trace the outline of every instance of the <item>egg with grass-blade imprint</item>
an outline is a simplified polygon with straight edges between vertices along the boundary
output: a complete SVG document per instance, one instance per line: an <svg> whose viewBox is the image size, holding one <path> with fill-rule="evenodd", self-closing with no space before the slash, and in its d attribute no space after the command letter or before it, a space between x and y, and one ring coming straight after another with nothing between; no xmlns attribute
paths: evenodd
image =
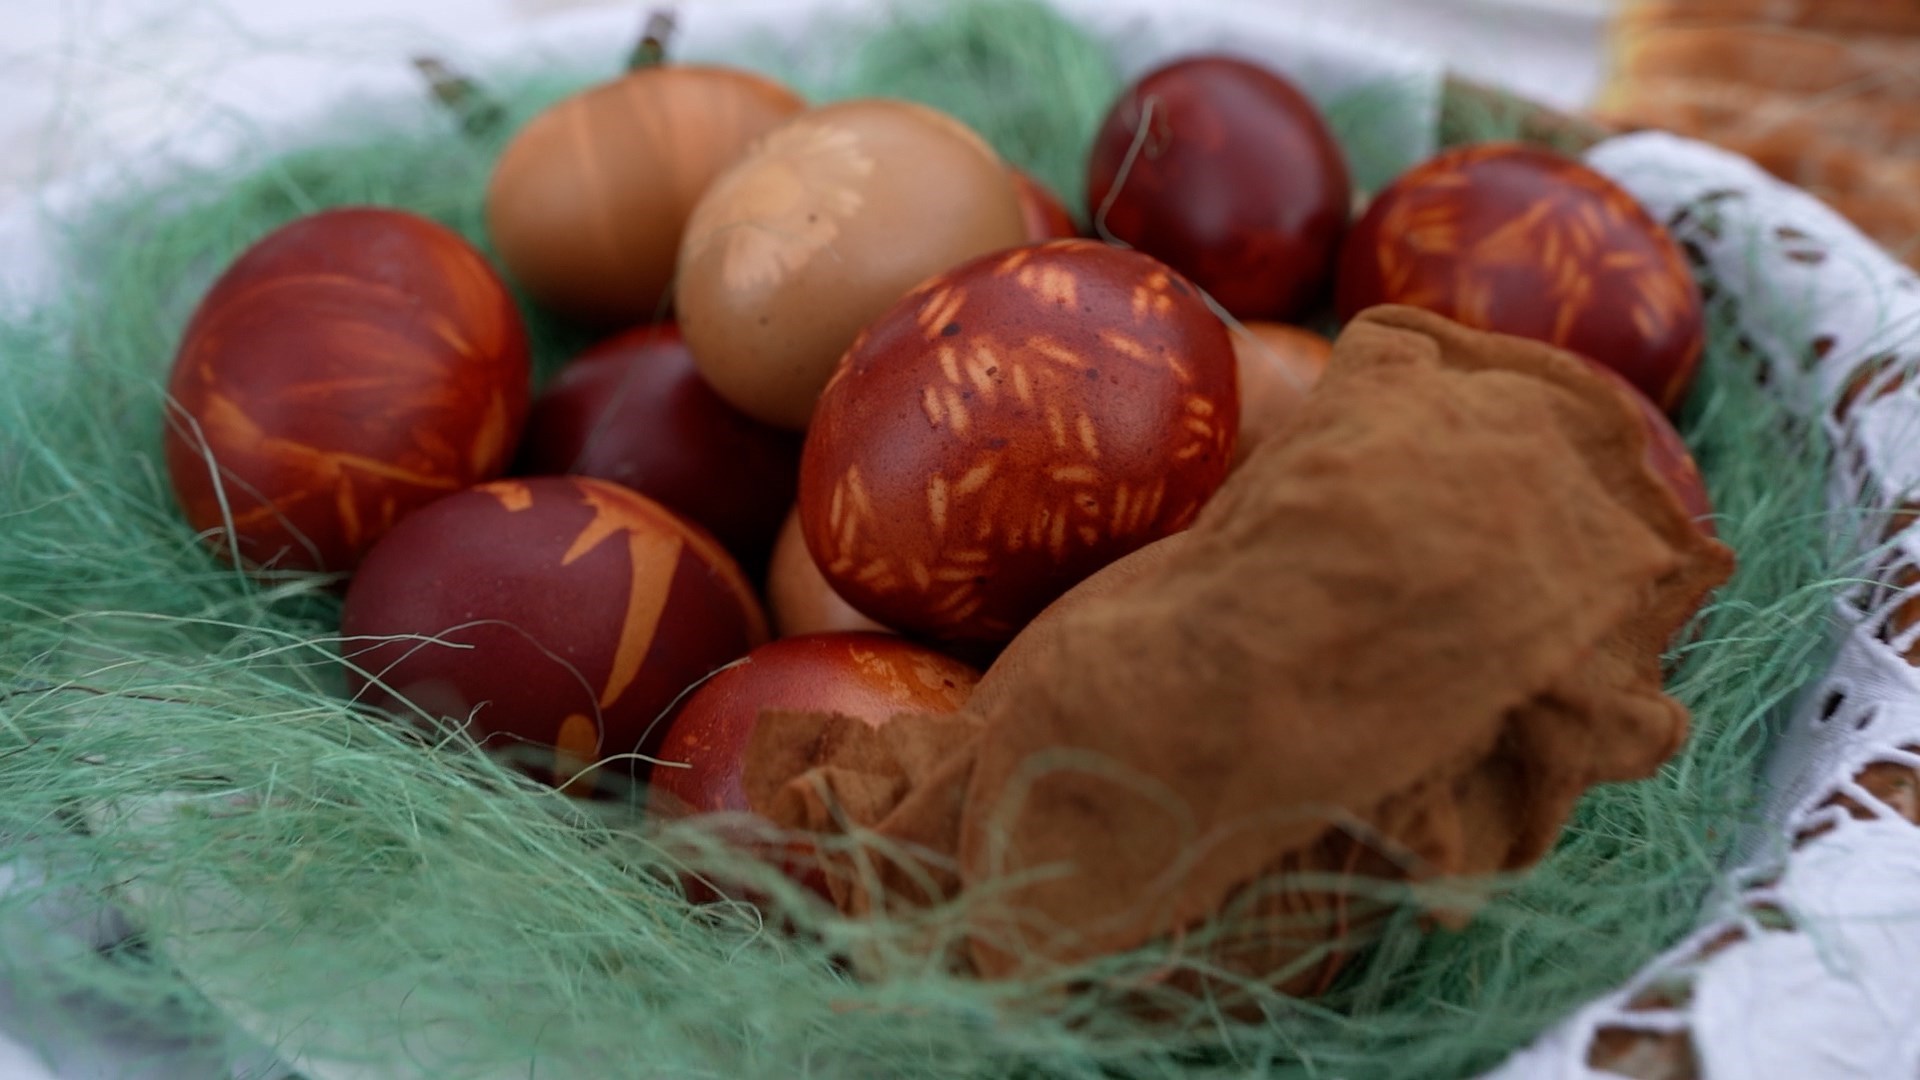
<svg viewBox="0 0 1920 1080"><path fill-rule="evenodd" d="M763 710L836 713L879 725L904 715L954 712L962 708L981 675L976 669L929 648L892 635L868 633L818 633L785 638L756 648L744 661L721 672L695 690L676 712L654 756L659 760L649 776L653 807L662 813L749 811L742 783L747 744Z"/></svg>
<svg viewBox="0 0 1920 1080"><path fill-rule="evenodd" d="M636 327L601 341L567 363L543 389L532 406L515 471L523 475L574 474L609 480L635 489L711 531L753 576L763 568L796 491L800 442L798 435L753 421L724 402L699 375L677 327L666 323Z"/></svg>
<svg viewBox="0 0 1920 1080"><path fill-rule="evenodd" d="M1258 64L1224 55L1186 56L1143 76L1113 105L1094 139L1087 175L1087 201L1097 229L1170 264L1212 295L1227 310L1241 319L1289 320L1306 315L1329 292L1340 243L1350 217L1352 184L1345 157L1316 105L1288 79Z"/></svg>
<svg viewBox="0 0 1920 1080"><path fill-rule="evenodd" d="M343 208L301 217L258 240L228 267L202 299L183 334L171 372L164 451L175 495L192 527L207 534L213 550L251 569L350 571L373 543L411 510L499 474L507 466L529 405L530 373L527 337L511 296L476 248L450 229L411 213L379 208Z"/></svg>
<svg viewBox="0 0 1920 1080"><path fill-rule="evenodd" d="M968 258L1022 244L1026 227L1010 171L984 140L960 122L937 110L904 101L860 99L809 110L773 131L707 191L689 221L681 252L676 300L679 321L701 372L725 399L757 420L794 430L805 429L821 389L858 331L918 283Z"/></svg>
<svg viewBox="0 0 1920 1080"><path fill-rule="evenodd" d="M922 285L865 330L825 391L803 452L799 509L804 538L827 580L855 609L897 630L955 643L1003 643L1046 604L1103 565L1189 524L1225 478L1240 419L1236 363L1228 332L1189 282L1153 258L1093 241L1064 240L975 259Z"/></svg>
<svg viewBox="0 0 1920 1080"><path fill-rule="evenodd" d="M371 703L470 722L474 734L542 779L563 785L601 757L637 752L683 690L767 640L765 618L744 574L712 537L655 502L622 486L584 476L499 480L443 499L407 518L372 551L348 590L341 619L352 691Z"/></svg>
<svg viewBox="0 0 1920 1080"><path fill-rule="evenodd" d="M579 321L608 325L654 320L666 313L679 245L690 211L715 177L736 161L758 137L804 108L804 100L778 82L750 71L715 65L671 64L637 70L562 99L529 121L504 149L489 180L485 206L488 233L511 277L543 306Z"/></svg>
<svg viewBox="0 0 1920 1080"><path fill-rule="evenodd" d="M1678 244L1627 191L1585 164L1542 148L1515 143L1489 143L1447 150L1402 175L1378 195L1348 237L1341 258L1336 305L1343 320L1381 302L1423 307L1469 326L1541 340L1587 356L1618 372L1662 409L1672 413L1690 389L1704 345L1705 327L1701 296Z"/></svg>

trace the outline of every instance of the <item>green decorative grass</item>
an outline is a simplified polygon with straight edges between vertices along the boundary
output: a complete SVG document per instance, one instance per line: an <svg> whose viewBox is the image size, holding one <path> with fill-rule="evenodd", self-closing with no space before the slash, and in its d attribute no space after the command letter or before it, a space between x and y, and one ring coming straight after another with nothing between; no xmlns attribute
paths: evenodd
<svg viewBox="0 0 1920 1080"><path fill-rule="evenodd" d="M479 197L499 138L472 140L423 106L418 115L317 131L306 147L238 174L174 176L91 209L69 232L73 273L61 301L0 322L0 830L45 869L48 885L0 900L0 927L25 925L45 894L114 895L136 909L144 932L136 946L69 957L25 985L51 997L84 995L210 1044L251 1037L335 1062L375 1056L378 1075L585 1077L1450 1077L1489 1067L1585 999L1611 988L1691 928L1738 831L1752 821L1757 770L1785 702L1824 666L1829 603L1844 565L1824 501L1825 448L1763 392L1730 333L1716 333L1687 423L1741 568L1676 658L1675 691L1696 710L1694 738L1654 780L1593 791L1552 855L1461 933L1422 933L1411 915L1393 920L1365 960L1319 1001L1264 998L1264 1019L1229 1019L1204 1000L1177 1002L1180 1024L1146 1025L1088 993L1062 1011L1036 1005L1050 987L983 985L911 967L881 981L858 981L837 958L888 952L917 927L849 923L800 907L796 932L773 931L749 907L687 905L674 883L685 867L726 862L692 835L572 803L520 781L449 734L436 740L345 708L335 658L337 603L322 580L250 581L212 562L176 513L159 458L163 384L177 336L200 291L229 259L273 226L320 207L370 202L421 211L484 244ZM913 24L877 25L821 97L893 92L950 107L1071 198L1087 137L1120 83L1097 43L1025 0L981 0ZM496 86L516 122L587 73ZM547 370L581 340L538 316L531 319ZM41 961L45 945L5 933L0 958L17 971ZM1152 971L1167 958L1151 950L1102 965L1111 978ZM1352 105L1335 110L1345 128L1365 119Z"/></svg>

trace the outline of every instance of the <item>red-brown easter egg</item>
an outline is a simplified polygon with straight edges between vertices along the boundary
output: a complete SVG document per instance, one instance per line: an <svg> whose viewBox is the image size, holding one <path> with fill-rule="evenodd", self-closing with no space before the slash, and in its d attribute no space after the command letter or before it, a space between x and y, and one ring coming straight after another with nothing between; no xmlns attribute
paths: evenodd
<svg viewBox="0 0 1920 1080"><path fill-rule="evenodd" d="M747 743L760 715L767 709L837 713L878 725L905 714L952 713L964 706L981 673L940 653L890 634L826 633L785 638L757 648L743 662L717 674L688 697L671 722L654 755L658 762L649 777L654 808L667 812L744 812L750 809L741 784Z"/></svg>
<svg viewBox="0 0 1920 1080"><path fill-rule="evenodd" d="M1233 343L1238 364L1241 411L1240 432L1233 459L1236 465L1286 423L1325 371L1333 346L1325 337L1308 330L1284 324L1248 322L1233 330Z"/></svg>
<svg viewBox="0 0 1920 1080"><path fill-rule="evenodd" d="M1012 174L1026 227L1026 236L1029 243L1041 243L1049 240L1073 238L1080 235L1078 226L1070 212L1059 197L1043 183L1023 170L1013 169Z"/></svg>
<svg viewBox="0 0 1920 1080"><path fill-rule="evenodd" d="M775 545L766 576L767 605L776 635L782 638L804 634L840 631L890 632L887 628L861 614L835 592L815 563L802 534L797 511L790 511Z"/></svg>
<svg viewBox="0 0 1920 1080"><path fill-rule="evenodd" d="M784 86L752 72L722 66L672 64L638 70L567 97L532 119L502 151L486 192L487 231L511 275L542 305L579 321L608 325L651 321L665 314L682 232L693 207L715 177L735 162L758 137L804 108L804 101Z"/></svg>
<svg viewBox="0 0 1920 1080"><path fill-rule="evenodd" d="M1008 167L979 135L946 113L904 100L870 99L839 102L804 112L768 134L741 161L716 180L690 216L681 250L676 298L679 321L701 372L721 396L752 417L796 431L806 428L821 389L859 330L922 281L972 257L1021 245L1026 227Z"/></svg>
<svg viewBox="0 0 1920 1080"><path fill-rule="evenodd" d="M1343 320L1379 302L1423 307L1473 327L1544 340L1601 362L1619 373L1669 413L1681 402L1691 385L1705 341L1701 296L1677 243L1626 191L1586 165L1541 148L1511 143L1494 143L1450 150L1409 171L1378 195L1344 244L1336 301Z"/></svg>
<svg viewBox="0 0 1920 1080"><path fill-rule="evenodd" d="M1622 376L1596 361L1583 356L1590 367L1601 374L1632 402L1641 419L1648 438L1645 460L1648 467L1665 481L1702 533L1710 537L1718 536L1713 517L1714 510L1701 473L1688 447L1667 415Z"/></svg>
<svg viewBox="0 0 1920 1080"><path fill-rule="evenodd" d="M1317 107L1288 80L1254 63L1210 54L1182 59L1145 75L1114 104L1094 140L1087 178L1088 206L1098 228L1181 271L1240 319L1290 320L1303 316L1326 297L1351 209L1352 184L1345 158Z"/></svg>
<svg viewBox="0 0 1920 1080"><path fill-rule="evenodd" d="M605 479L633 488L713 532L743 566L756 572L765 564L797 488L800 436L753 421L724 402L699 375L677 327L669 323L635 328L599 343L563 367L534 402L515 471L525 475L577 474Z"/></svg>
<svg viewBox="0 0 1920 1080"><path fill-rule="evenodd" d="M640 750L651 729L687 687L767 640L765 619L747 581L730 556L708 534L653 501L619 485L582 476L497 481L448 497L408 517L371 552L347 592L342 620L351 687L377 705L403 700L433 716L468 719L487 746L527 758L532 774L562 784L601 757Z"/></svg>
<svg viewBox="0 0 1920 1080"><path fill-rule="evenodd" d="M1103 565L1189 524L1226 475L1240 419L1235 359L1227 330L1190 283L1151 257L1092 241L1065 240L973 260L920 286L868 328L849 352L823 396L803 453L799 513L806 542L830 584L858 610L890 627L955 643L1003 643L1046 604Z"/></svg>
<svg viewBox="0 0 1920 1080"><path fill-rule="evenodd" d="M530 373L527 338L510 295L484 258L457 233L413 214L373 207L318 212L271 232L239 257L206 293L185 330L171 373L164 447L173 488L188 521L222 555L252 569L350 571L376 540L414 508L500 474L510 458L528 407Z"/></svg>

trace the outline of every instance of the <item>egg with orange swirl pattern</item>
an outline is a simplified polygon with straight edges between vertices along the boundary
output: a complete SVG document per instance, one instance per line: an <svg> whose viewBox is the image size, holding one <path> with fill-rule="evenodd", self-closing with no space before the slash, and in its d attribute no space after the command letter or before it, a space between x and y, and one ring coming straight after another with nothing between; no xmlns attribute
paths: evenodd
<svg viewBox="0 0 1920 1080"><path fill-rule="evenodd" d="M889 627L956 643L1002 643L1054 598L1097 569L1147 543L1186 527L1224 479L1237 435L1239 407L1235 356L1227 330L1188 281L1151 257L1088 240L1064 240L977 258L923 284L865 330L842 361L823 396L803 450L799 510L805 542L831 586L855 608Z"/></svg>
<svg viewBox="0 0 1920 1080"><path fill-rule="evenodd" d="M377 208L346 208L309 215L268 234L231 264L203 298L185 330L171 373L165 455L176 497L192 527L207 534L215 551L252 569L346 571L408 511L503 472L529 407L528 340L507 289L479 252L453 231L411 213Z"/></svg>
<svg viewBox="0 0 1920 1080"><path fill-rule="evenodd" d="M371 703L392 707L404 702L432 716L466 719L485 744L521 758L534 775L562 784L603 756L636 752L683 690L767 640L766 620L746 576L714 538L655 502L618 484L583 476L494 481L439 501L407 517L371 551L347 591L342 620L351 689Z"/></svg>
<svg viewBox="0 0 1920 1080"><path fill-rule="evenodd" d="M1624 189L1580 162L1529 145L1490 143L1447 151L1406 173L1378 195L1343 245L1336 301L1342 319L1381 302L1424 307L1470 326L1543 340L1588 356L1614 369L1669 413L1682 401L1692 382L1705 341L1702 298L1677 243Z"/></svg>

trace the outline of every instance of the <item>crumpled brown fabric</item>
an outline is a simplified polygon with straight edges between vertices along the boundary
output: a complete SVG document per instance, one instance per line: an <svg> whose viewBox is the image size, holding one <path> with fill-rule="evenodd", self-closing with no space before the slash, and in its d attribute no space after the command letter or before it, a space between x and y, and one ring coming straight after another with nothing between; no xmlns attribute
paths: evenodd
<svg viewBox="0 0 1920 1080"><path fill-rule="evenodd" d="M1577 798L1593 784L1646 777L1683 744L1689 714L1662 691L1661 652L1706 596L1732 573L1733 553L1697 532L1669 490L1643 464L1644 434L1630 405L1575 358L1536 342L1478 332L1415 309L1381 306L1358 316L1339 337L1328 373L1289 427L1235 472L1189 531L1135 553L1062 598L1007 648L962 714L871 725L839 716L768 712L750 743L745 779L753 808L786 827L831 833L859 828L916 857L845 864L832 885L836 903L851 915L972 895L960 962L983 977L1013 977L1192 934L1238 903L1231 935L1212 942L1211 962L1307 994L1328 984L1356 915L1349 889L1287 882L1303 873L1404 882L1523 869L1550 849ZM1472 914L1465 899L1434 916L1455 924Z"/></svg>

